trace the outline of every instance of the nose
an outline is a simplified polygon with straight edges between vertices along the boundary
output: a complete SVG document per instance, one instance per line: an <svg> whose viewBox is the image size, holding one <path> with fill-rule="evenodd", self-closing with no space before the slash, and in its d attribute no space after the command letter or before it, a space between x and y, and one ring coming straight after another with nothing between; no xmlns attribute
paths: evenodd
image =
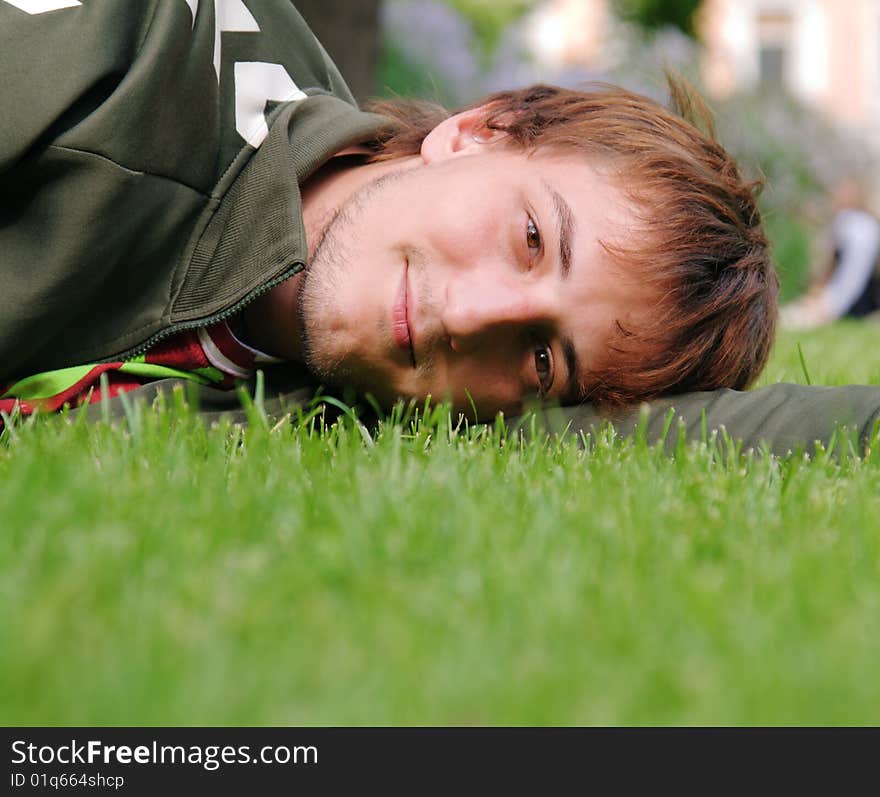
<svg viewBox="0 0 880 797"><path fill-rule="evenodd" d="M451 348L458 352L467 351L506 334L515 333L518 329L547 325L551 319L550 302L538 284L499 277L496 273L484 276L471 274L454 280L447 285L446 302L441 314L441 319Z"/></svg>

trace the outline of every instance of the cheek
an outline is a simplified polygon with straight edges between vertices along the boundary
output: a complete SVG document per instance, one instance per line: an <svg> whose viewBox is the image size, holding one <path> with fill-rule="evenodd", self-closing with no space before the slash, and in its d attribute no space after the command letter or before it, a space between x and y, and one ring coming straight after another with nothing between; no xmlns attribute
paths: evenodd
<svg viewBox="0 0 880 797"><path fill-rule="evenodd" d="M515 365L510 362L510 358L493 357L490 358L461 360L450 365L446 372L444 388L458 409L470 410L471 398L478 408L493 413L499 409L509 410L513 407L520 407L523 397L523 387Z"/></svg>
<svg viewBox="0 0 880 797"><path fill-rule="evenodd" d="M507 253L515 209L510 202L503 201L503 196L491 196L492 190L478 181L452 186L445 183L435 191L423 193L404 209L395 224L403 234L416 229L422 230L424 242L442 258L453 261L462 260L473 263L482 255L490 254L496 257L502 249Z"/></svg>

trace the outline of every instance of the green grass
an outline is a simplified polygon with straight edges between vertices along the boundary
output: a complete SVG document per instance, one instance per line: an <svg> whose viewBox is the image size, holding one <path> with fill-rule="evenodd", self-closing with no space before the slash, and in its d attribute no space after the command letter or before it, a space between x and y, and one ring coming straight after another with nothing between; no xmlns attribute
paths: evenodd
<svg viewBox="0 0 880 797"><path fill-rule="evenodd" d="M6 431L0 452L0 724L430 724L879 723L880 719L880 463L874 458L718 458L698 441L674 460L645 445L608 437L586 452L573 439L525 445L479 426L455 431L442 411L419 424L389 424L370 440L351 421L323 429L318 422L208 430L181 407L132 415L126 429L42 419ZM813 382L878 380L880 365L865 360L876 339L875 328L850 324L815 333L783 336L765 380L804 381L796 346L800 342Z"/></svg>
<svg viewBox="0 0 880 797"><path fill-rule="evenodd" d="M811 238L818 235L818 231L813 229L793 215L782 211L765 210L764 221L768 236L772 244L771 253L781 281L780 302L793 301L808 289L811 277L809 265L813 256L810 245Z"/></svg>

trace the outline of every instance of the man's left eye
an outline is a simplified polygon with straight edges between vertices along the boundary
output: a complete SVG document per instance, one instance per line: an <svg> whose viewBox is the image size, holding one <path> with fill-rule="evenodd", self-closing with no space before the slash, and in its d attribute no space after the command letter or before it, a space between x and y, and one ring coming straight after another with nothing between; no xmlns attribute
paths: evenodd
<svg viewBox="0 0 880 797"><path fill-rule="evenodd" d="M542 242L540 233L534 221L531 217L528 217L526 228L526 235L527 245L530 251L536 253L540 251Z"/></svg>

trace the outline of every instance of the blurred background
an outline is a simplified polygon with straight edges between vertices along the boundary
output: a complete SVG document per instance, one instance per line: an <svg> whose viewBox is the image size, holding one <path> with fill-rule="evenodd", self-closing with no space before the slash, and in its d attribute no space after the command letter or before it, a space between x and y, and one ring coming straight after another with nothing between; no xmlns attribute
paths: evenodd
<svg viewBox="0 0 880 797"><path fill-rule="evenodd" d="M604 79L666 101L663 70L670 67L687 77L707 98L716 114L720 138L750 175L764 175L768 182L761 200L782 281L784 302L803 292L822 257L823 233L832 218L831 191L842 178L859 177L876 212L880 205L880 0L298 0L297 6L343 72L357 97L399 95L424 97L454 108L471 102L494 90L545 81L573 87Z"/></svg>

